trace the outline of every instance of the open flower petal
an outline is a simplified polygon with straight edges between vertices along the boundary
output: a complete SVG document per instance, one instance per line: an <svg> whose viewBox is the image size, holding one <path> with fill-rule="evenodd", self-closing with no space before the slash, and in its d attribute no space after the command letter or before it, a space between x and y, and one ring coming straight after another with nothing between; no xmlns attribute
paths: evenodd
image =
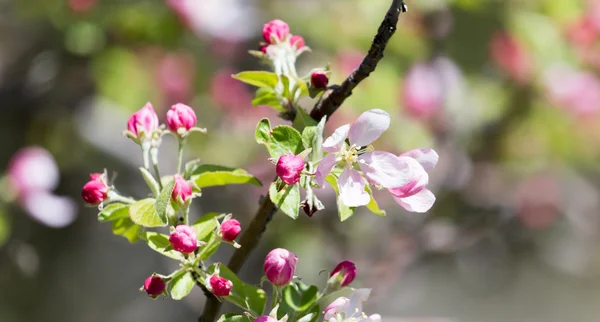
<svg viewBox="0 0 600 322"><path fill-rule="evenodd" d="M433 169L436 165L439 159L438 155L433 149L427 148L418 149L410 150L406 152L401 154L400 157L410 157L417 160L422 166L426 171Z"/></svg>
<svg viewBox="0 0 600 322"><path fill-rule="evenodd" d="M418 193L422 190L427 186L429 177L425 169L421 166L416 166L412 169L414 170L413 175L410 181L405 185L401 187L397 188L391 188L387 190L395 197L404 198L412 196ZM406 162L406 159L412 159L406 156L402 156L399 158Z"/></svg>
<svg viewBox="0 0 600 322"><path fill-rule="evenodd" d="M344 143L348 135L350 128L350 124L346 124L337 128L332 135L325 140L322 145L324 151L329 152L339 152Z"/></svg>
<svg viewBox="0 0 600 322"><path fill-rule="evenodd" d="M338 179L338 183L340 198L344 205L351 207L356 207L366 205L370 202L370 195L365 190L366 183L359 172L351 168L346 167Z"/></svg>
<svg viewBox="0 0 600 322"><path fill-rule="evenodd" d="M337 162L336 159L336 154L330 153L325 156L321 161L318 166L316 170L315 180L318 185L323 189L325 179L335 166Z"/></svg>
<svg viewBox="0 0 600 322"><path fill-rule="evenodd" d="M401 205L405 210L412 212L423 213L428 211L432 207L436 200L435 196L431 191L427 189L423 189L418 193L412 196L404 198L394 197L397 203Z"/></svg>
<svg viewBox="0 0 600 322"><path fill-rule="evenodd" d="M423 167L414 159L406 157L399 157L391 153L380 151L374 151L363 154L359 158L359 164L362 171L370 183L378 186L382 186L386 188L399 188L409 183L415 177L415 173Z"/></svg>
<svg viewBox="0 0 600 322"><path fill-rule="evenodd" d="M363 113L350 125L349 138L350 143L359 146L366 146L368 145L380 137L384 131L388 129L390 124L390 117L388 113L380 109L373 109Z"/></svg>
<svg viewBox="0 0 600 322"><path fill-rule="evenodd" d="M346 316L347 317L354 315L356 312L363 313L363 304L368 298L372 290L368 288L361 288L354 291L350 297L350 301L347 307Z"/></svg>

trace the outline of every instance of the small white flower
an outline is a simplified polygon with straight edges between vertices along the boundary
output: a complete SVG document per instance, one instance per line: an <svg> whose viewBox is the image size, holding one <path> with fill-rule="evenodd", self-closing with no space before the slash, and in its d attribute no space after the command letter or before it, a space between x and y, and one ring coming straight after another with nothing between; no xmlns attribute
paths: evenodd
<svg viewBox="0 0 600 322"><path fill-rule="evenodd" d="M350 298L340 297L327 306L324 312L324 319L330 322L381 322L381 316L378 314L367 316L363 311L362 303L366 301L372 290L364 288L355 290L351 295Z"/></svg>

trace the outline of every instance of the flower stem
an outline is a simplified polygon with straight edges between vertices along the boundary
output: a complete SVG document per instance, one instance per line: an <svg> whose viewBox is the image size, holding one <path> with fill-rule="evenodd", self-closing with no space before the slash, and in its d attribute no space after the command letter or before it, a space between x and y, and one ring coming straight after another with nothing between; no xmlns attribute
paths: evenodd
<svg viewBox="0 0 600 322"><path fill-rule="evenodd" d="M115 193L111 194L110 193L109 200L112 201L117 201L122 202L128 204L132 204L136 202L136 200L132 198L124 197Z"/></svg>
<svg viewBox="0 0 600 322"><path fill-rule="evenodd" d="M181 174L181 170L183 157L183 151L185 143L185 139L181 138L179 138L178 143L178 153L177 170L177 174Z"/></svg>
<svg viewBox="0 0 600 322"><path fill-rule="evenodd" d="M189 206L186 206L183 210L183 221L184 225L188 225L189 223L188 224L189 212Z"/></svg>
<svg viewBox="0 0 600 322"><path fill-rule="evenodd" d="M154 171L159 187L160 191L164 190L163 189L162 182L159 169L158 162L158 148L154 147L150 149L151 160Z"/></svg>

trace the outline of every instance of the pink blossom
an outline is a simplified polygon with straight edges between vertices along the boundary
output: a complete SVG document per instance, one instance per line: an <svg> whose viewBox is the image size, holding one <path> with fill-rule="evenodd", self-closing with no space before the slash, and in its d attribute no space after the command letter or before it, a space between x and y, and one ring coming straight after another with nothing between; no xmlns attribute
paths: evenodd
<svg viewBox="0 0 600 322"><path fill-rule="evenodd" d="M354 263L350 261L342 261L336 266L332 272L331 271L330 277L332 277L338 273L343 276L342 281L340 286L343 287L350 284L355 278L357 273L356 267Z"/></svg>
<svg viewBox="0 0 600 322"><path fill-rule="evenodd" d="M253 321L256 322L278 322L278 320L270 316L260 316Z"/></svg>
<svg viewBox="0 0 600 322"><path fill-rule="evenodd" d="M349 298L345 297L339 297L328 305L323 312L325 320L331 322L344 322L348 321L361 322L381 322L381 317L379 314L375 314L368 316L363 312L363 304L369 297L371 289L357 289L351 294Z"/></svg>
<svg viewBox="0 0 600 322"><path fill-rule="evenodd" d="M403 107L408 114L416 118L427 118L434 114L437 110L441 108L444 101L444 85L441 81L440 76L432 65L422 63L418 63L413 66L406 75L403 85L402 94Z"/></svg>
<svg viewBox="0 0 600 322"><path fill-rule="evenodd" d="M275 285L286 285L291 281L294 275L298 258L294 253L282 248L276 248L269 252L265 258L264 267L264 271L269 281Z"/></svg>
<svg viewBox="0 0 600 322"><path fill-rule="evenodd" d="M277 19L264 24L262 33L264 41L269 44L277 43L282 41L286 39L289 35L290 31L288 24L281 20Z"/></svg>
<svg viewBox="0 0 600 322"><path fill-rule="evenodd" d="M276 167L276 172L279 177L282 181L288 185L292 185L296 183L300 180L300 173L304 170L305 164L302 156L296 155L289 153L290 154L283 155L279 158Z"/></svg>
<svg viewBox="0 0 600 322"><path fill-rule="evenodd" d="M597 113L600 106L600 81L597 76L590 72L580 71L574 70L567 67L556 67L549 70L545 76L545 85L548 98L555 104L570 111L576 115L584 116Z"/></svg>
<svg viewBox="0 0 600 322"><path fill-rule="evenodd" d="M317 71L318 72L313 72L311 75L311 86L315 88L319 89L327 87L329 80L327 75L323 72Z"/></svg>
<svg viewBox="0 0 600 322"><path fill-rule="evenodd" d="M55 189L59 182L59 169L52 155L45 149L38 147L26 147L16 152L10 159L7 171L11 186L19 197L24 195L32 191L49 191Z"/></svg>
<svg viewBox="0 0 600 322"><path fill-rule="evenodd" d="M233 285L232 281L231 281L219 276L211 276L209 280L210 288L212 292L215 296L227 296L229 295Z"/></svg>
<svg viewBox="0 0 600 322"><path fill-rule="evenodd" d="M190 107L182 103L178 103L173 105L167 113L167 123L169 130L175 133L179 133L180 129L184 129L186 132L193 128L196 124L197 119L194 110Z"/></svg>
<svg viewBox="0 0 600 322"><path fill-rule="evenodd" d="M196 234L193 228L189 226L185 225L179 225L174 229L176 230L170 234L169 241L172 246L174 250L181 252L186 254L194 252L198 246L197 243Z"/></svg>
<svg viewBox="0 0 600 322"><path fill-rule="evenodd" d="M296 50L300 50L304 48L305 46L305 41L303 37L298 35L295 35L290 38L290 43Z"/></svg>
<svg viewBox="0 0 600 322"><path fill-rule="evenodd" d="M156 275L151 275L144 281L144 285L143 287L146 292L150 297L155 298L164 293L166 286L166 284L164 280L160 277Z"/></svg>
<svg viewBox="0 0 600 322"><path fill-rule="evenodd" d="M523 45L513 36L505 32L499 31L492 36L490 46L491 56L495 64L496 64L502 69L516 82L523 83L529 81L532 75L533 67L533 63Z"/></svg>
<svg viewBox="0 0 600 322"><path fill-rule="evenodd" d="M171 196L173 201L179 205L183 205L187 203L188 199L192 196L193 190L191 185L184 178L177 174L174 177L175 184Z"/></svg>
<svg viewBox="0 0 600 322"><path fill-rule="evenodd" d="M428 211L433 205L435 201L435 196L430 190L426 189L428 182L428 175L426 171L433 169L437 163L439 158L438 154L433 149L416 149L405 152L398 157L403 158L410 158L416 160L421 166L416 168L410 181L401 187L388 189L398 204L399 204L408 211L422 213Z"/></svg>
<svg viewBox="0 0 600 322"><path fill-rule="evenodd" d="M108 187L102 178L102 174L98 173L94 173L90 175L91 180L86 183L83 187L81 192L82 198L85 202L91 205L98 205L108 198Z"/></svg>
<svg viewBox="0 0 600 322"><path fill-rule="evenodd" d="M317 168L315 178L317 184L322 187L327 176L338 163L344 165L343 171L338 179L339 196L344 205L352 207L364 206L370 202L370 195L365 191L365 187L368 183L386 188L398 188L406 185L423 172L422 167L415 159L407 157L399 157L387 152L375 151L368 145L380 137L390 124L390 118L388 113L379 109L372 109L362 114L351 124L347 124L337 128L333 134L323 142L323 150L329 153L321 161ZM354 169L356 162L360 168L361 172ZM350 145L345 143L347 138Z"/></svg>
<svg viewBox="0 0 600 322"><path fill-rule="evenodd" d="M50 227L57 228L65 227L72 223L77 217L77 207L75 203L71 198L63 196L57 196L47 191L41 190L31 191L21 197L20 203L22 207L32 218L45 225Z"/></svg>
<svg viewBox="0 0 600 322"><path fill-rule="evenodd" d="M185 101L189 99L192 92L192 87L194 79L194 71L195 67L193 58L188 53L169 53L160 59L156 67L156 80L161 91L169 103L180 101Z"/></svg>
<svg viewBox="0 0 600 322"><path fill-rule="evenodd" d="M158 129L159 125L159 121L158 117L153 108L152 104L148 102L144 107L133 114L129 119L127 123L127 130L133 134L136 138L141 139L148 136L154 131Z"/></svg>
<svg viewBox="0 0 600 322"><path fill-rule="evenodd" d="M222 222L220 226L221 238L225 241L229 242L233 242L237 237L241 231L241 227L239 221L235 219L229 219Z"/></svg>
<svg viewBox="0 0 600 322"><path fill-rule="evenodd" d="M91 10L96 4L97 0L68 0L68 3L71 10L77 13L82 14L87 12Z"/></svg>

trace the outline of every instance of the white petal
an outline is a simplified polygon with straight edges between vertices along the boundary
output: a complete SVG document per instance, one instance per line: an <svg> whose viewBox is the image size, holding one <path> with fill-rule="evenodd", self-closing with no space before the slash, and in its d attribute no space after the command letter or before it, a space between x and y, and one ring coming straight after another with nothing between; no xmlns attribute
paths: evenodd
<svg viewBox="0 0 600 322"><path fill-rule="evenodd" d="M349 299L345 297L339 297L328 305L325 309L324 312L324 319L328 320L335 317L337 314L342 313L346 311L349 304Z"/></svg>
<svg viewBox="0 0 600 322"><path fill-rule="evenodd" d="M381 315L377 314L373 314L368 317L371 322L382 322L382 318Z"/></svg>
<svg viewBox="0 0 600 322"><path fill-rule="evenodd" d="M368 145L380 137L384 131L388 129L390 124L390 117L388 113L380 109L372 109L361 114L351 125L349 133L349 142L358 146L366 146Z"/></svg>
<svg viewBox="0 0 600 322"><path fill-rule="evenodd" d="M346 167L338 179L338 183L340 198L344 205L351 207L356 207L368 204L370 200L370 196L365 190L365 182L360 173L354 169Z"/></svg>
<svg viewBox="0 0 600 322"><path fill-rule="evenodd" d="M346 124L337 128L332 135L325 140L322 145L324 151L329 152L338 152L343 145L348 135L350 128L350 124Z"/></svg>
<svg viewBox="0 0 600 322"><path fill-rule="evenodd" d="M370 294L371 289L367 288L362 288L354 291L351 296L346 313L346 317L356 313L356 312L361 313L363 312L362 304L367 300Z"/></svg>
<svg viewBox="0 0 600 322"><path fill-rule="evenodd" d="M435 195L431 191L427 189L423 189L418 193L414 195L409 197L403 198L394 197L397 203L401 205L405 209L410 212L423 213L428 211L432 207L436 200Z"/></svg>
<svg viewBox="0 0 600 322"><path fill-rule="evenodd" d="M317 167L316 172L315 179L318 185L323 188L326 176L330 173L337 163L336 159L336 155L333 153L329 153L323 158Z"/></svg>
<svg viewBox="0 0 600 322"><path fill-rule="evenodd" d="M417 172L423 167L414 159L406 157L399 157L393 154L381 151L374 151L363 154L359 158L359 164L362 171L370 183L387 188L398 188L407 184L415 177Z"/></svg>
<svg viewBox="0 0 600 322"><path fill-rule="evenodd" d="M404 156L413 158L417 160L423 167L427 171L433 169L436 165L439 159L438 155L433 149L427 148L417 149L411 150L401 154L400 157Z"/></svg>
<svg viewBox="0 0 600 322"><path fill-rule="evenodd" d="M77 213L75 202L71 198L67 197L56 196L50 193L43 191L39 191L35 192L29 193L23 198L22 203L23 209L30 214L30 216L42 223L50 227L57 228L61 228L70 224L75 220Z"/></svg>
<svg viewBox="0 0 600 322"><path fill-rule="evenodd" d="M428 183L429 176L425 170L422 166L416 166L413 168L413 172L411 180L405 185L401 187L397 188L391 188L387 190L395 197L404 198L412 196L418 193L426 187ZM400 159L412 159L408 157L401 156Z"/></svg>

